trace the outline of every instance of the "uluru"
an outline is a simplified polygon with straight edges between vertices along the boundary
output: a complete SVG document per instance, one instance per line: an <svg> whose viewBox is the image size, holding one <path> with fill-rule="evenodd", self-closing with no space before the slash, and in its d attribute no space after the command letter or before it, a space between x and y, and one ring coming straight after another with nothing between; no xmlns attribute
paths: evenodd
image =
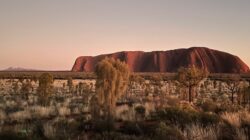
<svg viewBox="0 0 250 140"><path fill-rule="evenodd" d="M244 73L249 72L249 68L246 63L245 63L237 56L224 52L203 47L194 47L186 49L180 49L164 51L155 51L151 52L135 51L126 51L100 55L96 56L82 56L77 58L73 67L71 71L78 72L94 72L95 66L98 62L106 57L112 57L115 59L119 59L126 62L132 72L177 72L180 67L185 67L193 65L201 68L205 69L211 73Z"/></svg>

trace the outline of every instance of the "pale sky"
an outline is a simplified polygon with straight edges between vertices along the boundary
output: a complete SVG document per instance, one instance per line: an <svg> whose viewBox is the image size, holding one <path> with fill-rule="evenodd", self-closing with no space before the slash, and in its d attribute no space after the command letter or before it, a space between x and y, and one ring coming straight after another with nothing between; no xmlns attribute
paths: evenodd
<svg viewBox="0 0 250 140"><path fill-rule="evenodd" d="M228 52L238 56L250 66L250 0L0 0L0 69L4 69L11 66L47 70L70 70L75 60L78 56L89 55L95 55L120 51L135 51L137 50L146 51L167 50L181 48L188 48L194 46L201 46Z"/></svg>

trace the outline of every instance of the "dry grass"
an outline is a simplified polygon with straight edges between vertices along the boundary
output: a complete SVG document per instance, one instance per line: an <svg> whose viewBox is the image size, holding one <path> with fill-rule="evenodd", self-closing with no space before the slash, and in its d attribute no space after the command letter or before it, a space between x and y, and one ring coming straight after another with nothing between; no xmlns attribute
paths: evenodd
<svg viewBox="0 0 250 140"><path fill-rule="evenodd" d="M226 112L221 115L222 120L223 119L233 126L237 128L240 128L242 124L242 122L249 123L250 123L250 114L249 112L245 110L246 111L235 112L229 113L231 112Z"/></svg>
<svg viewBox="0 0 250 140"><path fill-rule="evenodd" d="M237 128L236 132L239 139L240 140L248 140L248 136L245 132L245 131L238 129Z"/></svg>
<svg viewBox="0 0 250 140"><path fill-rule="evenodd" d="M24 122L24 121L32 118L32 116L30 112L31 111L25 110L24 111L20 111L13 113L9 114L9 117L11 121Z"/></svg>
<svg viewBox="0 0 250 140"><path fill-rule="evenodd" d="M223 119L233 126L237 128L239 128L241 125L241 120L240 116L238 112L236 113L223 112L225 113L221 114L221 118Z"/></svg>
<svg viewBox="0 0 250 140"><path fill-rule="evenodd" d="M4 121L6 118L6 113L2 110L0 110L0 121Z"/></svg>
<svg viewBox="0 0 250 140"><path fill-rule="evenodd" d="M55 108L50 106L50 107L35 106L31 108L32 114L33 114L35 118L48 118L52 115L55 114L56 110Z"/></svg>
<svg viewBox="0 0 250 140"><path fill-rule="evenodd" d="M68 108L63 106L61 107L56 108L58 109L58 112L60 116L67 116L71 114L71 110Z"/></svg>
<svg viewBox="0 0 250 140"><path fill-rule="evenodd" d="M56 133L56 128L54 127L49 123L44 123L46 124L43 124L44 135L48 138L54 138Z"/></svg>
<svg viewBox="0 0 250 140"><path fill-rule="evenodd" d="M193 140L217 140L217 128L212 126L206 127L205 128L198 124L193 124L189 126L187 126L187 128L183 131L183 135L188 139Z"/></svg>

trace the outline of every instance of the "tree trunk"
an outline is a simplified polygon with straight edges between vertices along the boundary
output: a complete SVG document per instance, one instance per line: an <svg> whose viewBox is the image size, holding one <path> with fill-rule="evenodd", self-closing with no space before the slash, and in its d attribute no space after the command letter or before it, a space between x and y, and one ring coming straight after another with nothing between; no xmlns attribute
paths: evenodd
<svg viewBox="0 0 250 140"><path fill-rule="evenodd" d="M192 87L189 87L189 101L191 104L192 100Z"/></svg>
<svg viewBox="0 0 250 140"><path fill-rule="evenodd" d="M231 101L233 105L234 103L234 92L232 92Z"/></svg>

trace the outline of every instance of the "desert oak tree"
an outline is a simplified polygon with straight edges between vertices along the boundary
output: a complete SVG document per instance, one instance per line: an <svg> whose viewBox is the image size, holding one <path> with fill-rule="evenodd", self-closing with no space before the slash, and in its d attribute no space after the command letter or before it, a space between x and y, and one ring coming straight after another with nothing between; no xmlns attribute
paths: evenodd
<svg viewBox="0 0 250 140"><path fill-rule="evenodd" d="M205 70L198 68L194 66L189 66L191 67L184 68L180 68L178 71L177 77L177 81L183 86L187 88L188 88L188 92L189 102L192 102L193 98L192 100L192 92L195 87L199 85L199 84L203 79L207 77L208 73L207 70Z"/></svg>

